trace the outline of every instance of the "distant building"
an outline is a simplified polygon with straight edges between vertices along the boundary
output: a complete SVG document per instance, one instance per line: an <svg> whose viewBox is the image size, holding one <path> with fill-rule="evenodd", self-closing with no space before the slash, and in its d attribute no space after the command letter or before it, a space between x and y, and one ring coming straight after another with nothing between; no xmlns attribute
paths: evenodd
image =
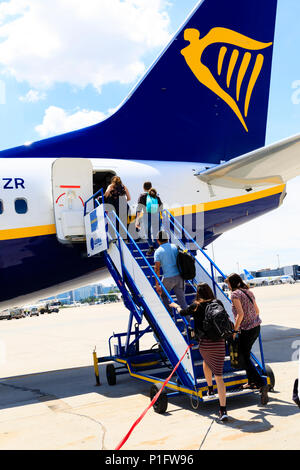
<svg viewBox="0 0 300 470"><path fill-rule="evenodd" d="M56 299L60 301L64 304L71 304L75 302L79 302L90 297L94 297L99 298L102 294L106 294L109 292L119 292L119 290L116 286L112 284L113 285L107 287L100 284L95 284L80 288L55 296L51 297L46 300L51 300Z"/></svg>
<svg viewBox="0 0 300 470"><path fill-rule="evenodd" d="M97 297L97 286L95 285L89 285L91 286L87 286L74 290L74 300L76 301L80 301L86 299L90 297Z"/></svg>
<svg viewBox="0 0 300 470"><path fill-rule="evenodd" d="M256 271L249 271L250 273L254 278L259 277L268 277L279 276L288 275L294 278L294 280L300 280L300 265L289 265L291 266L287 266L279 268L274 269L268 268L261 269ZM218 276L217 278L217 282L222 283L223 281L222 277ZM246 274L242 273L240 274L243 280L245 280L245 275Z"/></svg>
<svg viewBox="0 0 300 470"><path fill-rule="evenodd" d="M255 273L256 275L253 274L254 277L266 277L277 276L288 275L292 276L295 280L300 280L300 266L298 265L289 265L291 266L280 267L282 268L260 270Z"/></svg>

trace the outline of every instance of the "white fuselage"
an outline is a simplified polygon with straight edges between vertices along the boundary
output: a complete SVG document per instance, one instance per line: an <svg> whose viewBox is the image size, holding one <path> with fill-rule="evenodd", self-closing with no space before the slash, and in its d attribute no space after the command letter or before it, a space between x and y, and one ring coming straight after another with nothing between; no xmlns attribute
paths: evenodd
<svg viewBox="0 0 300 470"><path fill-rule="evenodd" d="M186 206L228 200L245 196L245 190L211 186L200 181L194 174L210 165L181 162L152 162L98 159L91 159L94 171L111 171L119 175L130 192L131 200L129 204L133 210L136 206L139 195L143 192L143 183L150 180L153 186L158 192L166 208L177 209ZM0 234L4 230L27 228L38 226L55 224L53 206L51 167L55 159L35 159L3 159L0 163L0 199L3 205L3 212L0 216ZM14 207L14 203L17 198L26 198L28 205L28 210L26 214L16 214ZM253 191L252 195L261 192L271 186L265 186ZM5 239L4 233L0 240Z"/></svg>
<svg viewBox="0 0 300 470"><path fill-rule="evenodd" d="M96 273L77 274L76 270L80 264L79 259L71 274L67 273L59 282L56 278L66 265L64 257L58 254L61 250L59 242L55 241L56 229L52 182L52 165L57 159L30 158L22 159L7 158L0 161L0 200L2 207L0 218L0 262L2 274L5 278L8 288L14 280L19 287L25 278L27 283L23 290L16 289L16 295L10 293L7 299L4 295L0 301L0 308L11 304L10 297L14 295L18 304L30 303L37 299L56 294L78 286L93 283L107 273L104 265L98 268ZM210 237L217 236L235 226L246 221L249 214L249 209L259 201L272 197L283 194L283 187L275 186L261 187L249 194L244 190L209 185L199 180L195 174L210 166L186 162L172 162L138 161L98 158L91 161L94 172L109 172L119 175L129 191L131 198L129 204L134 214L139 195L143 192L143 183L149 180L158 192L166 208L172 209L175 216L185 214L191 217L197 213L196 229L204 235L205 230L209 231ZM15 209L16 199L26 199L27 213L17 213ZM53 257L57 256L57 270L50 266L47 271L47 255L49 251L49 262L53 264ZM52 235L51 246L42 247L41 240ZM43 263L39 276L39 263L37 259L42 254ZM38 276L29 287L28 276ZM42 288L38 285L43 275L47 276ZM228 209L235 208L232 214L227 215ZM24 265L24 278L21 274ZM33 264L36 270L31 272ZM32 292L37 292L33 299ZM271 209L267 206L265 212ZM70 259L70 249L67 254ZM204 220L206 214L208 222Z"/></svg>

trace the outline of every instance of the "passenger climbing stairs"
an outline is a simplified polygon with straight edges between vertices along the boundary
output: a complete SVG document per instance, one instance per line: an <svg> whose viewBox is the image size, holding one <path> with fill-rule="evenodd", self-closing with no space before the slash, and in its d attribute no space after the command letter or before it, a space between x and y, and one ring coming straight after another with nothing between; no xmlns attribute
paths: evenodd
<svg viewBox="0 0 300 470"><path fill-rule="evenodd" d="M104 196L98 193L85 203L85 221L87 229L87 243L89 255L104 256L109 271L121 292L124 303L129 312L128 332L113 334L109 340L109 355L105 357L97 357L94 351L94 363L97 382L100 383L98 363L109 362L106 369L107 382L111 385L116 384L117 376L125 373L136 379L142 380L151 384L150 397L154 396L183 356L182 361L154 407L155 411L162 413L166 410L168 398L183 393L189 395L194 403L218 399L215 380L213 382L215 395L209 397L208 389L203 370L203 360L200 354L197 342L193 339L192 330L186 318L180 316L174 308L171 316L154 288L157 281L172 303L176 298L168 293L154 271L154 257L147 254L149 247L145 240L135 241L127 229L115 213L105 211L102 202ZM216 265L170 212L166 210L163 213L163 228L168 231L173 243L186 250L195 258L196 276L194 280L185 282L185 294L187 303L191 304L195 297L197 283L207 282L224 305L231 316L231 302L216 280L217 276L226 277ZM227 397L253 393L255 391L241 388L247 382L245 370L232 369L227 345L224 367L224 379ZM261 338L259 343L261 356L260 362L252 353L253 361L262 377L272 386L264 362ZM140 343L143 337L151 334L154 338L155 344L151 349L140 350ZM95 207L87 211L92 200ZM92 252L97 245L101 247L99 251ZM210 266L210 273L205 269L204 264ZM189 345L190 349L185 353Z"/></svg>

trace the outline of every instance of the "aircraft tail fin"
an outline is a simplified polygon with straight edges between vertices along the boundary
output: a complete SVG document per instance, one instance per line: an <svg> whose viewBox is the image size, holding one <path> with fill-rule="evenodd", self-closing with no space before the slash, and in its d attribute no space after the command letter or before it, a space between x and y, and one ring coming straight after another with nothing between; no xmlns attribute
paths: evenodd
<svg viewBox="0 0 300 470"><path fill-rule="evenodd" d="M248 280L254 279L253 275L249 273L245 268L244 271L244 272L247 279Z"/></svg>
<svg viewBox="0 0 300 470"><path fill-rule="evenodd" d="M124 116L127 120L121 142L126 142L125 134L131 127L136 139L136 148L140 147L139 154L154 160L158 155L160 160L184 160L218 164L261 147L265 146L269 93L277 0L253 0L249 1L231 0L203 0L198 6L161 56L152 67L111 122L117 121Z"/></svg>
<svg viewBox="0 0 300 470"><path fill-rule="evenodd" d="M212 164L219 164L264 146L265 142L277 0L201 0L167 47L117 111L106 120L91 127L33 144L27 149L22 146L22 156L38 157L97 157L140 160L183 161Z"/></svg>

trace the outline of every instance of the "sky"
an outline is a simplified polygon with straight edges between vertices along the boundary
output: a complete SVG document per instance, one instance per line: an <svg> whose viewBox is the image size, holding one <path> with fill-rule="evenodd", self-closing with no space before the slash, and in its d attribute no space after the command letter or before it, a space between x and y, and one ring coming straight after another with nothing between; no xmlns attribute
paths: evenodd
<svg viewBox="0 0 300 470"><path fill-rule="evenodd" d="M128 94L168 42L198 1L194 0L78 0L0 0L0 150L38 140L99 122L112 113ZM300 263L300 252L299 248L300 226L298 195L300 181L299 177L288 183L286 200L279 209L226 233L209 248L208 252L225 273L245 268L252 270L268 267ZM267 134L267 145L300 132L300 32L299 28L300 0L278 0L278 7Z"/></svg>

